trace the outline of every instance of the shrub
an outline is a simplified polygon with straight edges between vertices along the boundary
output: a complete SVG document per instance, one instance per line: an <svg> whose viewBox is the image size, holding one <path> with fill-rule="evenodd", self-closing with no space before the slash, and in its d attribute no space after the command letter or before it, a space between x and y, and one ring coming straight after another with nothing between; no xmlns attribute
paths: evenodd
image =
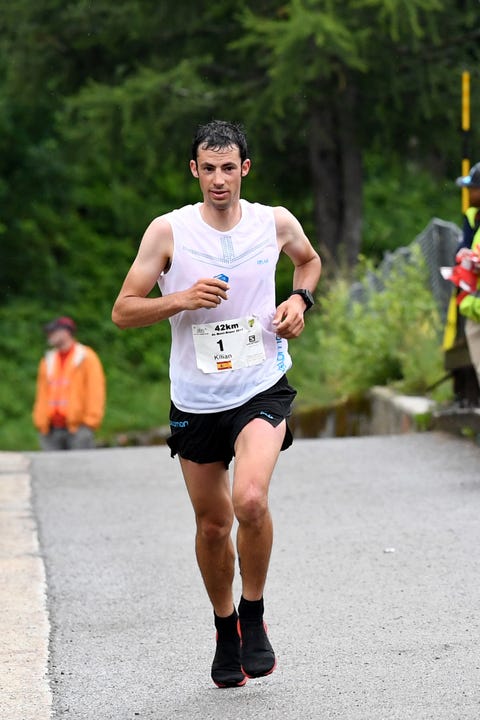
<svg viewBox="0 0 480 720"><path fill-rule="evenodd" d="M301 388L305 385L311 398L313 386L322 387L321 401L334 400L362 393L374 385L392 385L403 393L422 394L444 373L441 343L442 330L439 311L428 285L428 272L419 247L413 245L410 259L397 262L386 279L380 277L379 271L367 269L361 281L361 300L352 299L351 286L344 280L334 280L320 301L320 309L309 318L313 327L302 336L296 345L291 345L294 362L300 360L304 369L307 356L313 372L306 379L292 371L292 379Z"/></svg>

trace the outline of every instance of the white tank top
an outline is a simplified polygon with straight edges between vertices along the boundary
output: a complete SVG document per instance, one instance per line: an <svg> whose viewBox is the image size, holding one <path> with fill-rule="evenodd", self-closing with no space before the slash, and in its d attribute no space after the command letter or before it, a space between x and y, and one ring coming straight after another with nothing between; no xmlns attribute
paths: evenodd
<svg viewBox="0 0 480 720"><path fill-rule="evenodd" d="M228 299L215 308L180 312L170 318L172 337L170 362L171 399L178 408L186 412L201 413L216 412L238 407L260 392L274 385L292 365L286 340L276 336L272 321L276 310L275 271L279 254L273 208L241 200L242 217L238 224L228 232L220 232L204 222L200 213L200 203L175 210L163 216L172 226L174 245L172 262L168 271L160 276L158 283L163 296L186 289L202 278L220 276L229 284Z"/></svg>

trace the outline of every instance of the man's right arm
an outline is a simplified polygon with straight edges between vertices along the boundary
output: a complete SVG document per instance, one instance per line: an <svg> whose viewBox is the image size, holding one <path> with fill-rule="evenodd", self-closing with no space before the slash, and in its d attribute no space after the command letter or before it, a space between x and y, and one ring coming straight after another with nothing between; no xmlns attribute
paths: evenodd
<svg viewBox="0 0 480 720"><path fill-rule="evenodd" d="M112 310L112 319L115 324L122 329L133 327L141 327L151 325L169 316L169 308L163 297L147 298L162 272L166 269L172 255L173 241L171 228L168 222L161 218L157 218L150 223L144 234L136 257L126 277Z"/></svg>
<svg viewBox="0 0 480 720"><path fill-rule="evenodd" d="M162 272L167 272L173 255L173 234L170 224L163 217L154 219L145 232L136 257L126 277L112 310L112 320L119 328L144 327L154 324L185 310L214 307L227 298L228 285L220 280L213 278L198 279L191 287L164 296L151 298L147 297L157 281Z"/></svg>

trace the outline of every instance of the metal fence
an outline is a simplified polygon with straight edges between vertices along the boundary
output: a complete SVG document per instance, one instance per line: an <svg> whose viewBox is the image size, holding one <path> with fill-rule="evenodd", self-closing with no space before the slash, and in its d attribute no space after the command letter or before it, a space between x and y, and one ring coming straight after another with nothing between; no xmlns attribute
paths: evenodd
<svg viewBox="0 0 480 720"><path fill-rule="evenodd" d="M351 300L357 302L365 302L370 292L381 292L385 281L391 273L393 267L410 260L414 246L419 245L425 258L429 274L430 287L438 305L443 325L446 321L448 308L453 288L453 284L441 277L440 266L454 266L456 252L462 236L462 231L457 225L434 217L423 231L415 238L409 246L400 247L393 251L387 251L382 261L375 272L368 272L363 282L358 282L353 284L350 291Z"/></svg>
<svg viewBox="0 0 480 720"><path fill-rule="evenodd" d="M440 271L440 266L451 266L455 264L455 256L462 237L462 231L456 224L433 218L424 231L417 236L413 242L420 245L428 267L431 289L440 309L442 321L446 322L447 311L453 288L452 283L442 277Z"/></svg>

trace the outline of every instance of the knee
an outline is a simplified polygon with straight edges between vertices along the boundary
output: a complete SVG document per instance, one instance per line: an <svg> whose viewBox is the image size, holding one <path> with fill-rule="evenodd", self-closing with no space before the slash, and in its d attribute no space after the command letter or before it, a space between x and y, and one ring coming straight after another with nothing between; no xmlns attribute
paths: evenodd
<svg viewBox="0 0 480 720"><path fill-rule="evenodd" d="M258 490L255 486L251 486L238 494L234 499L234 508L235 516L240 524L254 526L261 526L268 512L268 503L266 495Z"/></svg>
<svg viewBox="0 0 480 720"><path fill-rule="evenodd" d="M197 517L197 535L207 544L214 544L224 542L224 540L230 536L233 522L233 517L217 517L203 516L201 517Z"/></svg>

